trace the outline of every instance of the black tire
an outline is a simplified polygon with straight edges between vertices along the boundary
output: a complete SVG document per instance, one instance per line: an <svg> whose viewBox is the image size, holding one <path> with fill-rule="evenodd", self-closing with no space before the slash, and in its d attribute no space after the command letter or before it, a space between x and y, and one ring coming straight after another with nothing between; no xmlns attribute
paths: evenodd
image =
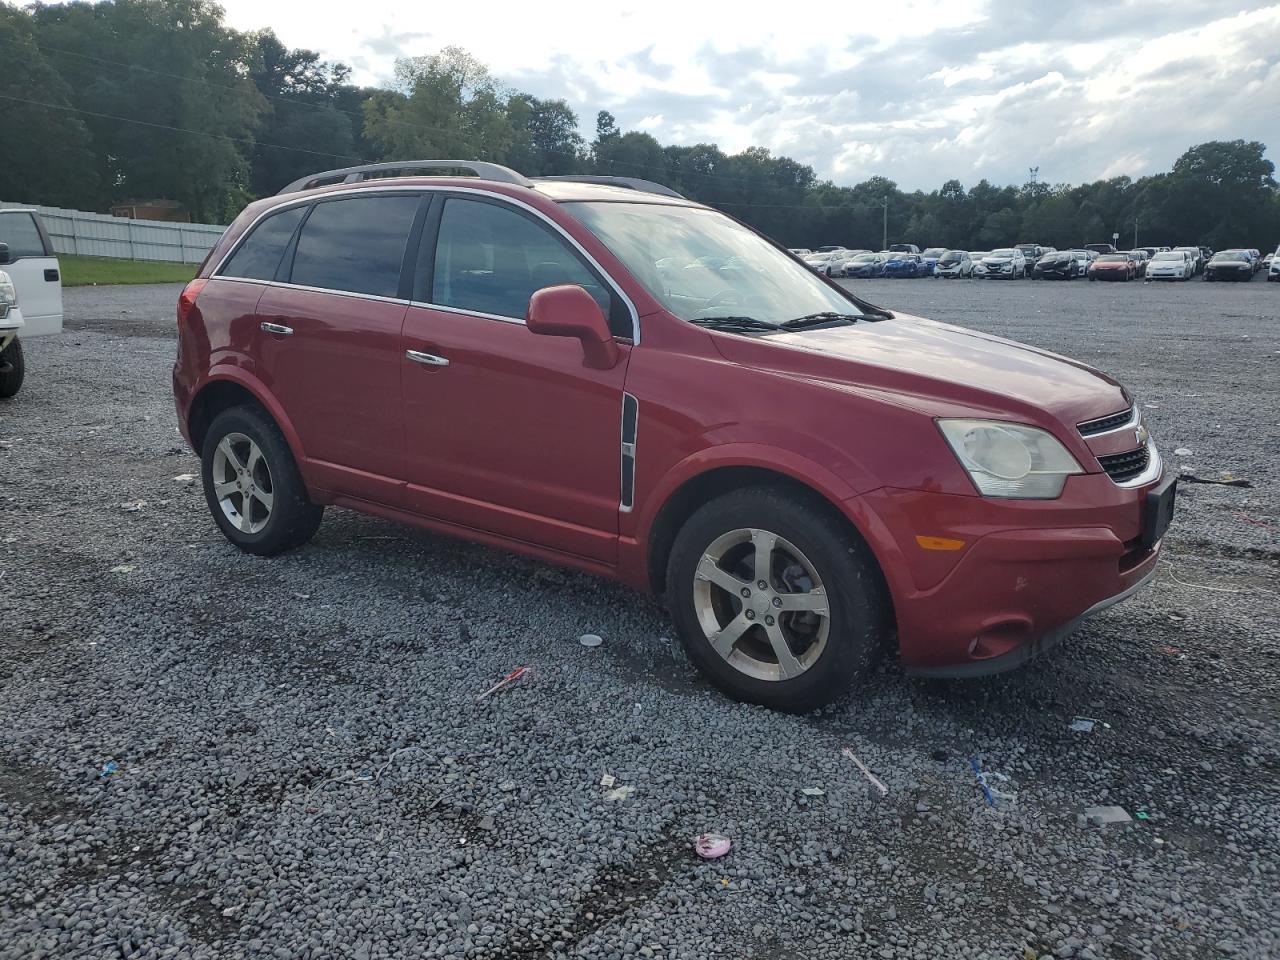
<svg viewBox="0 0 1280 960"><path fill-rule="evenodd" d="M697 509L676 536L667 569L667 604L690 658L716 687L734 699L793 713L809 712L836 699L870 672L891 631L891 605L880 569L865 542L847 531L826 504L780 488L752 487L725 494ZM770 680L753 677L733 667L713 649L698 618L694 587L697 567L708 547L721 535L744 528L767 530L791 542L806 558L826 588L829 610L829 631L826 644L814 662L795 678Z"/></svg>
<svg viewBox="0 0 1280 960"><path fill-rule="evenodd" d="M242 551L261 556L272 556L302 545L313 537L321 522L324 508L311 502L291 451L278 426L261 408L253 405L243 405L226 409L215 417L206 434L202 449L202 479L207 502L213 519L225 537ZM264 526L256 532L241 531L225 514L216 495L213 474L215 454L219 443L230 434L241 434L258 445L270 476L273 504Z"/></svg>
<svg viewBox="0 0 1280 960"><path fill-rule="evenodd" d="M8 367L7 372L0 372L0 399L10 398L17 394L23 383L25 374L25 364L23 350L20 339L15 337L10 343L0 354L0 367Z"/></svg>

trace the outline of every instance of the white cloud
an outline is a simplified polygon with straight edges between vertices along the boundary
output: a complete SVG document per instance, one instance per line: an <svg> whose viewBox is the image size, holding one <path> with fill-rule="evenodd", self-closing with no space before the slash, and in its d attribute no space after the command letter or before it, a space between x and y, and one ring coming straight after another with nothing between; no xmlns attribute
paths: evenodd
<svg viewBox="0 0 1280 960"><path fill-rule="evenodd" d="M471 51L514 87L570 101L590 139L596 110L610 109L623 129L646 129L668 143L716 142L730 152L759 144L812 165L820 176L847 183L880 173L908 187L936 188L948 176L1018 183L1037 164L1044 180L1059 182L1165 170L1188 145L1208 139L1258 139L1280 145L1280 3L1238 0L1076 0L1046 18L1044 4L902 0L873 13L858 6L784 8L749 0L730 5L664 0L611 8L594 0L565 0L534 14L526 2L489 2L482 17L466 5L407 5L387 0L364 0L358 19L338 0L224 0L229 22L243 30L273 26L286 44L316 49L355 68L357 83L386 83L396 56L428 54L453 43Z"/></svg>

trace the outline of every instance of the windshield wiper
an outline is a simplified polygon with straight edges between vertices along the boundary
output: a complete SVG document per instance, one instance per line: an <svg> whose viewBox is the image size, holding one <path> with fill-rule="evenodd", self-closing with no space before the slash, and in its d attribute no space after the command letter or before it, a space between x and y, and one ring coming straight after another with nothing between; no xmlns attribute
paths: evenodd
<svg viewBox="0 0 1280 960"><path fill-rule="evenodd" d="M861 314L849 314L830 311L825 311L802 316L785 322L779 326L783 329L793 330L830 323L853 323L864 320L874 320L879 318Z"/></svg>
<svg viewBox="0 0 1280 960"><path fill-rule="evenodd" d="M748 316L731 315L727 316L701 317L692 318L689 322L698 325L729 331L774 331L780 329L779 325Z"/></svg>

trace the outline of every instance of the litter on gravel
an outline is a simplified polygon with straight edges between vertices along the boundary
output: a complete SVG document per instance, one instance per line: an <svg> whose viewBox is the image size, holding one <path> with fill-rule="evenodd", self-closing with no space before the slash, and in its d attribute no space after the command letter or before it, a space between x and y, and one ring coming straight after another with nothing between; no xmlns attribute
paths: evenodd
<svg viewBox="0 0 1280 960"><path fill-rule="evenodd" d="M889 788L879 778L875 776L865 764L856 756L850 748L847 747L842 750L843 755L853 761L869 782L883 795L887 795Z"/></svg>
<svg viewBox="0 0 1280 960"><path fill-rule="evenodd" d="M817 797L825 795L825 790L819 787L806 787L801 789L801 793L806 796Z"/></svg>
<svg viewBox="0 0 1280 960"><path fill-rule="evenodd" d="M478 696L477 700L483 700L491 694L505 687L524 676L529 675L532 671L532 667L528 666L523 666L514 670L497 683Z"/></svg>
<svg viewBox="0 0 1280 960"><path fill-rule="evenodd" d="M1112 805L1105 806L1094 806L1085 808L1084 815L1089 822L1096 826L1119 823L1127 823L1132 821L1132 817L1121 807Z"/></svg>
<svg viewBox="0 0 1280 960"><path fill-rule="evenodd" d="M120 505L120 509L126 512L136 512L141 510L147 505L147 501L142 499L125 502Z"/></svg>
<svg viewBox="0 0 1280 960"><path fill-rule="evenodd" d="M1006 783L1010 782L1010 777L996 771L984 770L976 758L971 758L970 764L988 806L997 807L997 801L1003 800L1015 804L1017 800L1017 792L1006 792L1001 789L991 785L991 781Z"/></svg>
<svg viewBox="0 0 1280 960"><path fill-rule="evenodd" d="M707 859L717 859L727 854L733 845L729 837L713 833L699 835L695 840L695 851L700 858Z"/></svg>
<svg viewBox="0 0 1280 960"><path fill-rule="evenodd" d="M178 482L189 483L193 482L196 478L195 474L185 473L174 476L173 480Z"/></svg>
<svg viewBox="0 0 1280 960"><path fill-rule="evenodd" d="M579 643L584 647L593 648L603 645L603 638L595 634L582 634L579 639Z"/></svg>
<svg viewBox="0 0 1280 960"><path fill-rule="evenodd" d="M606 792L604 799L611 802L622 801L629 799L634 795L636 788L630 785L622 785Z"/></svg>
<svg viewBox="0 0 1280 960"><path fill-rule="evenodd" d="M138 568L133 564L121 564L111 568L109 572L120 574L129 574Z"/></svg>
<svg viewBox="0 0 1280 960"><path fill-rule="evenodd" d="M1077 716L1072 719L1069 729L1076 732L1092 732L1097 725L1105 729L1110 729L1110 724L1104 722L1093 718Z"/></svg>

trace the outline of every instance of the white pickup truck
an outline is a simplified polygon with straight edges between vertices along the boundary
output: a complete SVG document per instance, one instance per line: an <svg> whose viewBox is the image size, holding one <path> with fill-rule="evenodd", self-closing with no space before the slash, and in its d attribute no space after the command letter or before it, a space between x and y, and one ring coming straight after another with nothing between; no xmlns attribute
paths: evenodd
<svg viewBox="0 0 1280 960"><path fill-rule="evenodd" d="M35 210L21 208L2 208L0 212L0 399L14 396L22 385L25 369L21 340L61 332L63 321L62 293L60 269L48 233Z"/></svg>

